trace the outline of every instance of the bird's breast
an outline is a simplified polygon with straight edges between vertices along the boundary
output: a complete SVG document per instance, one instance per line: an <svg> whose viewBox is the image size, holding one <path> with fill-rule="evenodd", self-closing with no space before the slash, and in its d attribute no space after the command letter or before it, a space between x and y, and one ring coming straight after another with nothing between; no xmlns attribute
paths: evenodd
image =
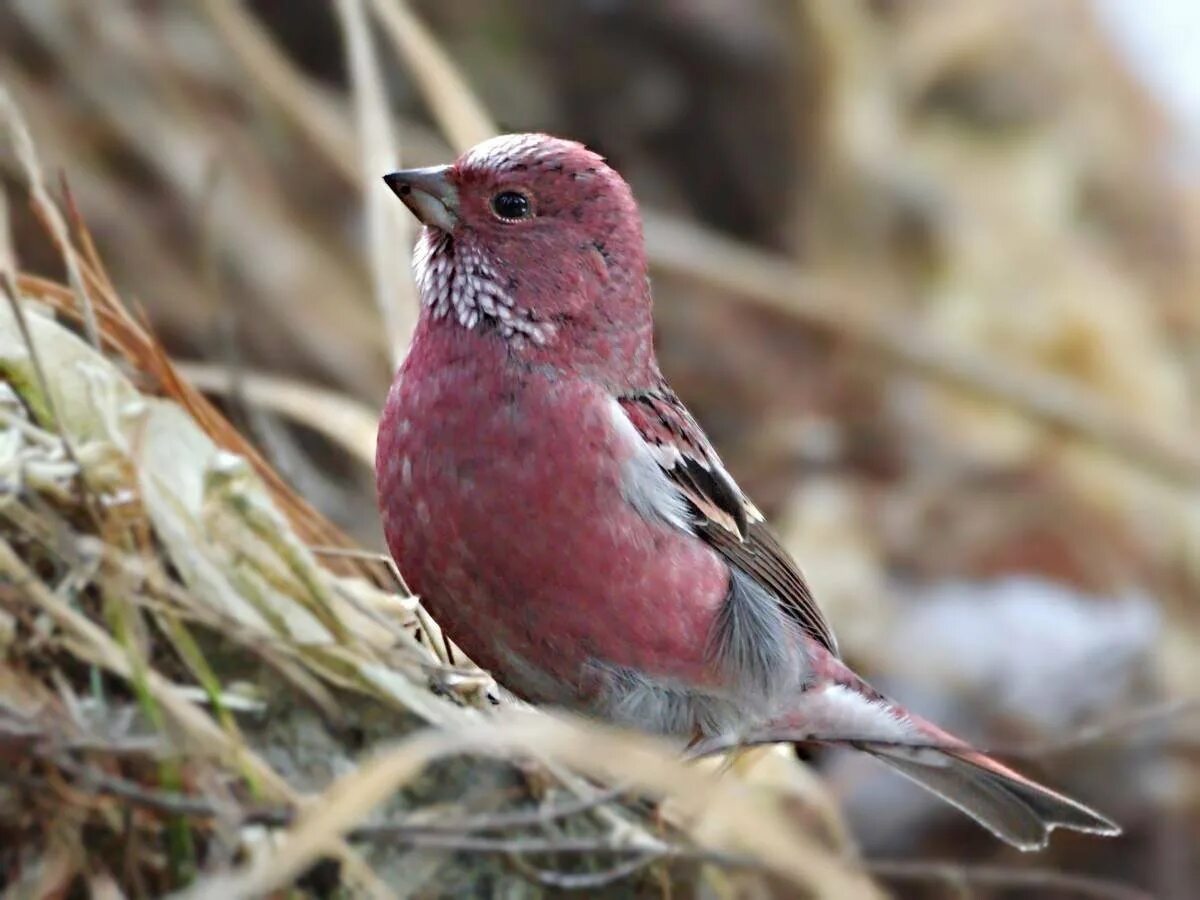
<svg viewBox="0 0 1200 900"><path fill-rule="evenodd" d="M710 679L705 649L710 626L728 587L728 571L711 550L689 534L643 517L625 499L621 482L631 448L611 420L611 402L600 386L559 371L521 369L485 352L436 356L424 350L402 366L382 417L377 454L378 488L386 538L402 573L454 640L476 660L532 699L563 701L586 690L587 672L598 666L620 667L686 684Z"/></svg>

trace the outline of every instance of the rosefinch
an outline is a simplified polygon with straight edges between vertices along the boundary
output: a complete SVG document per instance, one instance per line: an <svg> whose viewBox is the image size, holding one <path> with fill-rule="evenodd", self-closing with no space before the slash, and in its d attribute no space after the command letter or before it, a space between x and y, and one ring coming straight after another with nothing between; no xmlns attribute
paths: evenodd
<svg viewBox="0 0 1200 900"><path fill-rule="evenodd" d="M621 724L708 744L785 740L848 743L880 759L1023 850L1042 847L1055 826L1112 836L1120 830L1100 814L1001 765L876 692L840 659L834 636L798 570L658 369L652 342L651 296L640 218L629 186L598 156L579 144L542 135L509 135L483 142L449 165L393 173L384 179L425 226L413 262L422 302L419 324L382 413L376 461L380 507L388 546L406 579L453 639L478 663L496 673L506 686L529 700L579 709Z"/></svg>

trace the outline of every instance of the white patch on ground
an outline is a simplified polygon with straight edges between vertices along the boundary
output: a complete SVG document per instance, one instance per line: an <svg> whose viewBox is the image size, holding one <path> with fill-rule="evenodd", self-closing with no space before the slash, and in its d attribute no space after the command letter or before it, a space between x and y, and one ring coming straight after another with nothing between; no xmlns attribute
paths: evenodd
<svg viewBox="0 0 1200 900"><path fill-rule="evenodd" d="M957 685L958 693L985 701L983 708L972 701L969 711L977 718L1000 714L1018 718L1051 733L1120 706L1130 694L1159 637L1160 617L1153 603L1144 597L1115 598L1090 596L1036 577L1011 577L983 583L949 582L925 592L898 618L891 645L894 656L884 667L893 675L892 693L910 698L923 690L944 694L946 684ZM979 729L980 723L962 718L956 723L964 730ZM941 711L935 718L946 721L949 711Z"/></svg>

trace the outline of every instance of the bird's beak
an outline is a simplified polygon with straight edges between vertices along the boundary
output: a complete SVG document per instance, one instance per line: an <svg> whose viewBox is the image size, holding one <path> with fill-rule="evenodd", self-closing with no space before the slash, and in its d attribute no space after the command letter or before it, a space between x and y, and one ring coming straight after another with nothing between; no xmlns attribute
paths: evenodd
<svg viewBox="0 0 1200 900"><path fill-rule="evenodd" d="M426 225L448 232L453 230L458 220L458 192L450 177L451 167L446 165L414 169L400 170L384 176L384 181L419 220Z"/></svg>

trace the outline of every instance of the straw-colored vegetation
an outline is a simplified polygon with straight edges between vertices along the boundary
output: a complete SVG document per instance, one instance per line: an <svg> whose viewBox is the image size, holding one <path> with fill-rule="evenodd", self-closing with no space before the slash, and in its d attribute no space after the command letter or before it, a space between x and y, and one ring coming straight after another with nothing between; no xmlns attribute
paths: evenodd
<svg viewBox="0 0 1200 900"><path fill-rule="evenodd" d="M682 4L665 40L655 4L570 15L530 2L359 0L297 4L291 17L264 4L13 0L0 9L0 878L9 896L256 896L293 889L307 895L534 896L555 888L640 896L880 896L891 890L1027 891L1117 897L1183 894L1200 874L1186 850L1200 839L1195 707L1200 676L1200 455L1195 444L1200 348L1197 194L1165 166L1171 131L1118 62L1081 3L811 0L802 4ZM1111 843L1065 836L1042 859L1014 858L953 814L901 792L885 776L838 757L819 774L786 748L757 748L719 768L685 764L657 742L521 706L454 649L379 555L370 476L374 412L417 312L407 265L412 227L377 177L400 162L433 163L497 130L496 122L579 133L618 159L645 201L665 367L806 567L855 665L947 724L1004 750L1122 822L1130 837ZM687 91L705 89L707 117L688 113ZM611 39L629 53L597 53Z"/></svg>

